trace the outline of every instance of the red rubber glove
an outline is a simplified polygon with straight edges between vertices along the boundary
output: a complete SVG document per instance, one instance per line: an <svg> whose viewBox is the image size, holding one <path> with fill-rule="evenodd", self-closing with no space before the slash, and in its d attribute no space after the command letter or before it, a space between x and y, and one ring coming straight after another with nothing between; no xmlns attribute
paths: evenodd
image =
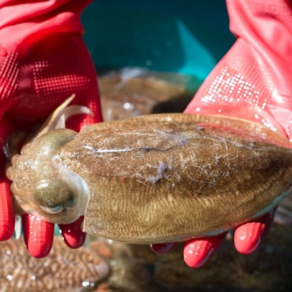
<svg viewBox="0 0 292 292"><path fill-rule="evenodd" d="M68 121L67 126L72 129L79 131L83 125L102 121L95 70L91 59L82 39L83 29L80 22L81 13L90 0L81 1L77 0L42 1L0 0L0 139L2 143L13 130L21 128L30 129L38 120L47 116L66 99L75 92L76 96L73 103L87 106L95 113L95 117L85 116L80 116ZM23 233L28 250L34 257L42 257L48 254L51 248L53 239L54 225L41 220L30 214L22 215ZM14 228L14 214L12 200L9 190L9 183L5 177L4 172L5 159L1 146L0 161L0 240L6 240L12 236ZM82 217L74 223L60 226L65 242L71 247L75 248L81 246L85 239L85 234L81 230Z"/></svg>
<svg viewBox="0 0 292 292"><path fill-rule="evenodd" d="M292 15L291 2L287 0L228 0L227 4L230 20L230 29L238 38L234 45L218 64L205 81L185 111L185 113L195 113L208 115L213 114L219 114L242 118L264 124L275 129L281 134L285 135L292 141L291 125L292 121L292 88L291 84L292 76ZM235 248L241 253L249 254L257 248L266 236L273 220L275 209L258 220L240 226L235 230L234 239ZM224 238L225 234L217 236L193 240L185 244L184 257L186 264L194 268L202 266L217 250ZM166 252L173 244L160 246L151 246L156 252Z"/></svg>

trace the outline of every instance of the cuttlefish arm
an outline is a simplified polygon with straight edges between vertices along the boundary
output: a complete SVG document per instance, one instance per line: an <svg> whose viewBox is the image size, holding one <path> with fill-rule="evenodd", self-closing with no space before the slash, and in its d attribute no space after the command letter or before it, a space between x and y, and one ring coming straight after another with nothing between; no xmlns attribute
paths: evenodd
<svg viewBox="0 0 292 292"><path fill-rule="evenodd" d="M65 124L67 120L73 116L83 114L94 116L94 114L89 108L85 106L75 105L67 106L75 99L75 93L67 99L55 110L54 110L44 122L36 126L36 127L26 138L26 144L30 143L38 139L39 137L56 129L61 129L65 128Z"/></svg>
<svg viewBox="0 0 292 292"><path fill-rule="evenodd" d="M48 120L47 125L41 128L30 142L25 144L20 153L11 159L12 163L7 169L7 176L13 181L11 189L21 212L32 212L53 223L64 224L75 221L81 215L85 215L84 228L85 232L124 242L142 244L183 241L191 238L217 234L266 213L284 197L291 186L292 176L292 152L290 142L265 126L247 121L225 117L178 114L149 115L123 120L85 126L79 134L68 129L56 129L67 108L64 105L61 110L57 109Z"/></svg>

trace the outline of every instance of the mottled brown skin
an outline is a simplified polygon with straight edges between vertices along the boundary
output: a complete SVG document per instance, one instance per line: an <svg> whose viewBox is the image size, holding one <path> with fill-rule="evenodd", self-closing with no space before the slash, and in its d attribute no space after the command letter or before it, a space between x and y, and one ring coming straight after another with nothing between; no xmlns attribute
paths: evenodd
<svg viewBox="0 0 292 292"><path fill-rule="evenodd" d="M21 155L9 155L10 163L7 169L7 177L13 181L11 188L14 195L16 204L20 212L33 212L50 222L62 224L72 222L85 212L84 230L88 233L128 243L143 244L182 241L195 237L212 235L220 233L267 212L282 199L284 193L290 188L292 180L292 153L290 143L276 133L261 125L242 120L221 116L206 116L179 114L164 114L143 116L124 120L85 126L79 134L66 129L48 130L43 126L40 134L28 141L21 151ZM60 117L59 108L51 117Z"/></svg>
<svg viewBox="0 0 292 292"><path fill-rule="evenodd" d="M90 190L90 197L85 215L84 230L89 233L129 243L142 244L181 241L194 237L222 232L259 215L259 211L267 208L266 212L275 204L274 200L291 186L292 176L292 160L290 144L265 127L244 121L221 117L208 117L178 114L144 116L120 121L87 126L71 141L55 153L54 159L55 163L76 173L85 180Z"/></svg>

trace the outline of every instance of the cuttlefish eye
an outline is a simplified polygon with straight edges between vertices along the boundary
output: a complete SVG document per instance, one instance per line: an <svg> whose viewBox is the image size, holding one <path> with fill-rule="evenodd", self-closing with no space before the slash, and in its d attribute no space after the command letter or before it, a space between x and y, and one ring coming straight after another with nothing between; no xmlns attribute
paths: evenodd
<svg viewBox="0 0 292 292"><path fill-rule="evenodd" d="M35 192L34 197L40 208L47 213L52 214L56 214L61 212L66 209L68 209L74 205L74 192L67 183L58 179L53 180L42 180L37 183Z"/></svg>
<svg viewBox="0 0 292 292"><path fill-rule="evenodd" d="M53 207L41 206L40 207L41 209L47 213L54 214L56 214L62 212L65 208L66 207L60 204Z"/></svg>

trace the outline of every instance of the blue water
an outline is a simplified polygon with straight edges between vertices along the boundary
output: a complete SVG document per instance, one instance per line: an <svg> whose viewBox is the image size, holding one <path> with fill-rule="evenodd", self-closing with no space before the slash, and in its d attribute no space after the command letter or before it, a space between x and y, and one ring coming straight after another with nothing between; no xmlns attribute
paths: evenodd
<svg viewBox="0 0 292 292"><path fill-rule="evenodd" d="M206 0L195 1L177 0L141 1L127 0L125 1L94 1L86 10L82 18L86 31L84 38L93 57L96 67L104 67L119 68L131 66L142 67L157 71L178 72L194 76L203 81L215 65L228 50L235 40L228 28L228 18L224 0Z"/></svg>

